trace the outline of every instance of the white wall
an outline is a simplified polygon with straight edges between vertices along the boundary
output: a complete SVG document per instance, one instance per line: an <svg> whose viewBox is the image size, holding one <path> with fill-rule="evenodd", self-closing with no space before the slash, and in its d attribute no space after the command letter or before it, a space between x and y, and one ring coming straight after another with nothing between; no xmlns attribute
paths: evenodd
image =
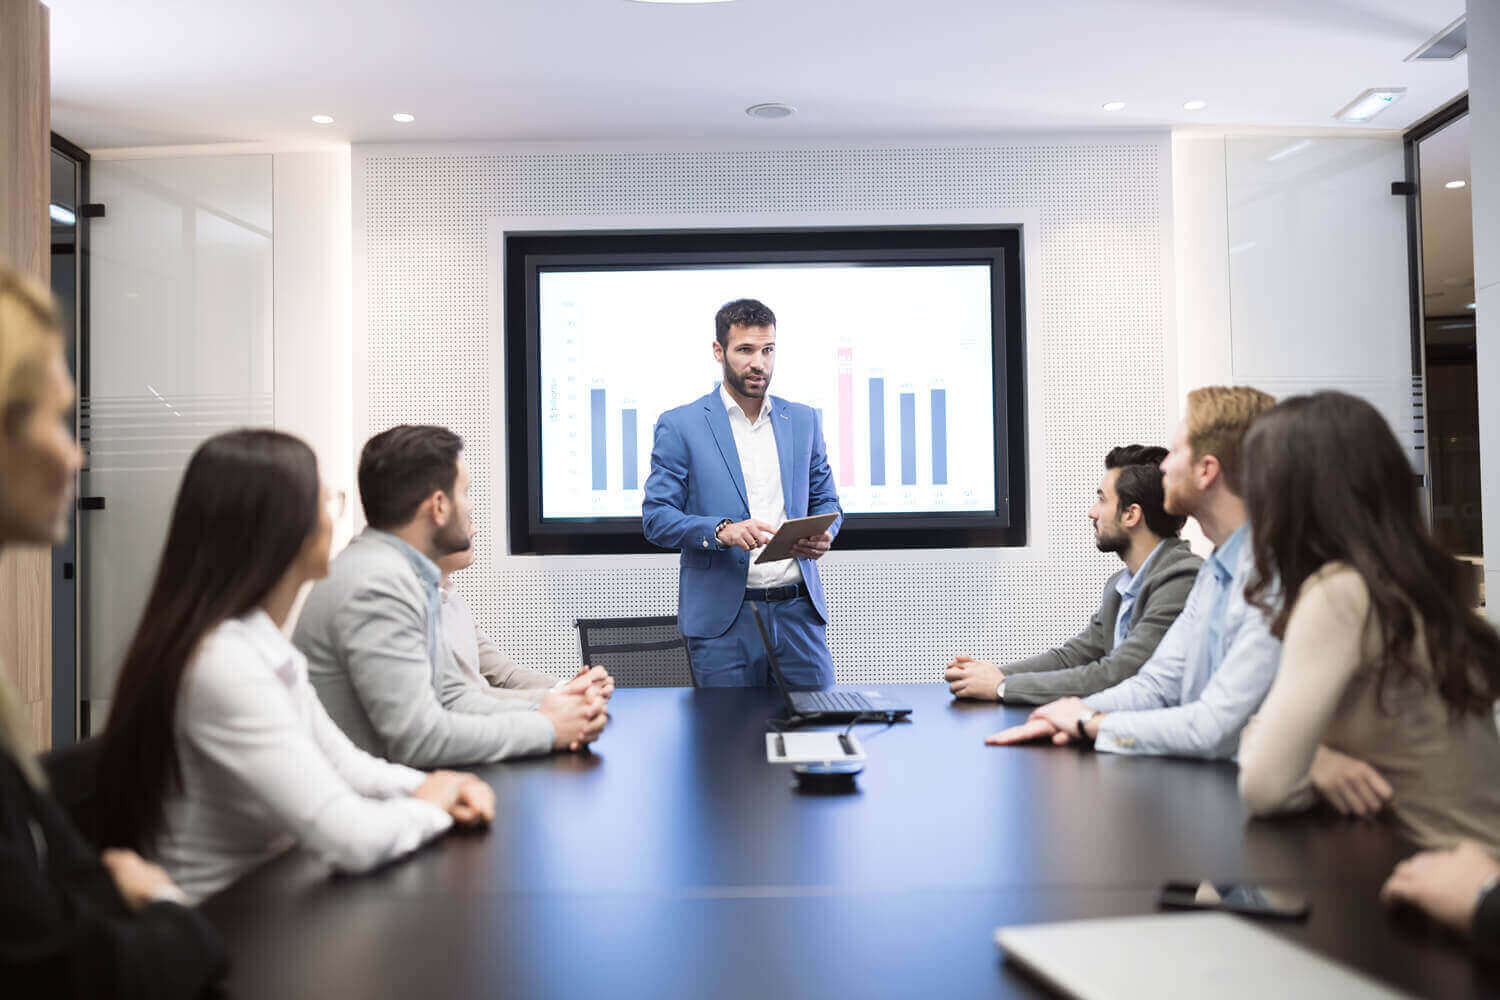
<svg viewBox="0 0 1500 1000"><path fill-rule="evenodd" d="M1476 329L1480 424L1481 497L1484 514L1485 588L1489 617L1500 625L1500 576L1500 393L1500 265L1500 6L1490 0L1471 0L1468 6L1471 160L1471 176L1476 302Z"/></svg>
<svg viewBox="0 0 1500 1000"><path fill-rule="evenodd" d="M274 154L274 426L303 438L314 448L325 485L348 494L350 508L336 531L335 550L347 539L355 497L355 444L352 420L351 255L351 161L349 148Z"/></svg>
<svg viewBox="0 0 1500 1000"><path fill-rule="evenodd" d="M1328 384L1354 389L1405 378L1406 310L1404 222L1387 188L1395 139L1327 139L1271 160L1307 137L1140 136L1029 137L968 147L802 147L772 150L544 149L489 146L383 147L270 151L272 243L272 420L313 444L329 485L353 492L355 455L364 437L398 419L448 422L468 438L482 495L503 487L503 423L496 386L502 373L491 228L499 217L558 223L612 214L616 223L788 224L813 212L844 223L979 219L1027 221L1034 506L1028 550L831 554L825 567L836 618L829 635L843 679L930 678L952 650L1007 658L1064 638L1090 613L1115 562L1093 550L1084 516L1104 450L1125 440L1162 441L1187 389L1206 383L1248 381L1282 391ZM489 542L504 526L494 519L465 587L484 624L525 662L563 673L577 656L571 619L587 614L670 613L675 607L675 561L671 555L605 559L507 557ZM211 150L171 150L174 167L224 182L236 158ZM1335 296L1373 283L1381 294L1349 305ZM1480 288L1497 283L1480 254ZM480 512L503 520L498 502Z"/></svg>
<svg viewBox="0 0 1500 1000"><path fill-rule="evenodd" d="M674 613L677 595L676 556L586 557L506 556L496 538L503 530L504 434L494 390L504 373L492 230L498 218L537 228L611 220L618 227L847 225L1025 221L1027 228L1028 366L1033 418L1031 543L1025 550L831 552L823 566L831 608L830 645L840 680L936 680L949 655L963 651L1005 660L1069 637L1084 625L1118 559L1096 552L1086 516L1108 448L1123 442L1165 440L1170 196L1165 133L1025 136L959 145L815 143L773 147L626 145L612 147L469 145L355 147L355 424L360 437L404 420L443 423L465 436L480 521L479 562L458 581L483 626L523 663L561 675L578 662L575 617Z"/></svg>
<svg viewBox="0 0 1500 1000"><path fill-rule="evenodd" d="M1360 395L1379 407L1415 458L1405 204L1389 193L1390 182L1404 178L1401 139L1396 136L1337 137L1307 134L1230 136L1180 132L1172 137L1176 392L1171 404L1177 414L1187 391L1207 384L1249 384L1280 397L1332 388ZM1196 550L1207 550L1201 536L1190 531Z"/></svg>
<svg viewBox="0 0 1500 1000"><path fill-rule="evenodd" d="M1283 397L1332 387L1361 396L1379 408L1406 447L1415 473L1424 469L1415 448L1406 199L1390 195L1390 183L1404 179L1403 143L1397 137L1229 136L1225 141L1231 354L1234 379Z"/></svg>

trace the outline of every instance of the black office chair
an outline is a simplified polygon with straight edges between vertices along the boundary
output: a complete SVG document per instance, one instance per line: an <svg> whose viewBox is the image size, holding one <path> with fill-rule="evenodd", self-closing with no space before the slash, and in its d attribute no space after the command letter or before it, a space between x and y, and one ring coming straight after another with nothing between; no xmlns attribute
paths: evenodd
<svg viewBox="0 0 1500 1000"><path fill-rule="evenodd" d="M101 740L96 737L66 746L56 747L40 755L40 762L49 782L51 793L85 839L98 848L102 846L98 843L97 767L101 751Z"/></svg>
<svg viewBox="0 0 1500 1000"><path fill-rule="evenodd" d="M604 666L615 679L617 687L655 687L696 686L691 667L691 660L686 638L679 633L674 615L645 617L600 619L580 619L576 621L583 664Z"/></svg>

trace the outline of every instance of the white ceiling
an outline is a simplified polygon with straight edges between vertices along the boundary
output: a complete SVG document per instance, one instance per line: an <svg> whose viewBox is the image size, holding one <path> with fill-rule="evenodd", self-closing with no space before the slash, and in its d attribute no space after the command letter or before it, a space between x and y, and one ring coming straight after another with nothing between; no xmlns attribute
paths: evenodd
<svg viewBox="0 0 1500 1000"><path fill-rule="evenodd" d="M1022 130L1203 125L1331 127L1335 112L1368 86L1405 86L1408 96L1373 123L1380 129L1403 128L1467 89L1466 58L1431 64L1405 64L1402 58L1464 11L1464 0L801 0L747 0L688 8L614 0L152 0L52 0L53 127L86 148L244 141L557 140L956 137ZM783 121L752 121L742 109L763 100L793 103L800 113ZM319 111L336 116L334 126L316 127L308 118ZM1106 114L1099 106L1112 98L1128 102L1124 112ZM1209 101L1204 112L1182 111L1189 98ZM416 115L410 126L392 122L395 110Z"/></svg>

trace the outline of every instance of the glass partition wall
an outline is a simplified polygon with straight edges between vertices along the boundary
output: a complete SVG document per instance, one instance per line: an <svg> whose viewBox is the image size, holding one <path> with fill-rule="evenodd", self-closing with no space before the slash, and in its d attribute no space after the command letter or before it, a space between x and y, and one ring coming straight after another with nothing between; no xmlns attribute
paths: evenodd
<svg viewBox="0 0 1500 1000"><path fill-rule="evenodd" d="M268 155L93 160L92 196L105 210L91 225L90 333L83 365L89 379L79 402L86 461L81 477L81 596L84 609L80 685L85 733L102 729L124 651L135 629L154 576L181 475L192 452L205 438L229 428L272 424L272 158Z"/></svg>

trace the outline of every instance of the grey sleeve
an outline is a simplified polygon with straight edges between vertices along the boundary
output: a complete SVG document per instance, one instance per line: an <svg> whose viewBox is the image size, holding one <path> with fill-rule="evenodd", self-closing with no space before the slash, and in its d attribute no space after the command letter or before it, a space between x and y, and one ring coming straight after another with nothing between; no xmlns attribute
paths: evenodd
<svg viewBox="0 0 1500 1000"><path fill-rule="evenodd" d="M539 713L510 711L503 714L474 714L447 710L440 704L427 651L426 615L385 582L375 579L353 592L334 616L333 627L343 646L350 682L390 760L415 767L428 768L483 763L552 750L554 736L551 722Z"/></svg>
<svg viewBox="0 0 1500 1000"><path fill-rule="evenodd" d="M1044 704L1068 696L1087 697L1111 687L1135 675L1151 656L1168 630L1182 612L1196 577L1196 568L1189 566L1157 584L1143 599L1128 633L1122 642L1111 650L1089 661L1044 673L1027 673L1011 678L1008 674L1005 685L1005 702L1019 704Z"/></svg>
<svg viewBox="0 0 1500 1000"><path fill-rule="evenodd" d="M536 708L544 691L514 690L489 687L479 688L465 678L453 658L449 655L439 669L438 696L443 709L453 712L482 715L493 715Z"/></svg>
<svg viewBox="0 0 1500 1000"><path fill-rule="evenodd" d="M1106 583L1100 605L1083 631L1060 646L1028 658L1017 661L1001 668L1006 678L1006 698L1011 699L1011 676L1056 671L1078 667L1096 660L1109 652L1115 615L1119 605L1119 596L1114 590L1115 575Z"/></svg>

